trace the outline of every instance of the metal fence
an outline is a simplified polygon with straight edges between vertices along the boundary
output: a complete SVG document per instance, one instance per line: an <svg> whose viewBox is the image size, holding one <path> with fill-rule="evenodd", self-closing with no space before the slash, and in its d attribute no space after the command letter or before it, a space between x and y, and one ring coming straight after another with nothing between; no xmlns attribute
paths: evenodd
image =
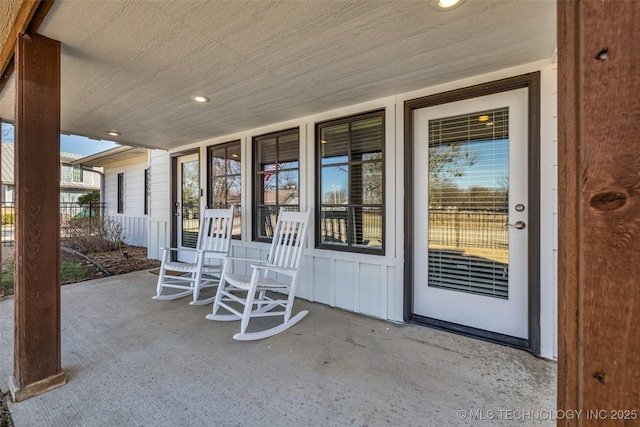
<svg viewBox="0 0 640 427"><path fill-rule="evenodd" d="M433 245L460 247L495 248L508 248L508 231L505 225L508 221L508 215L504 213L465 210L429 209L428 217L429 225L429 243ZM338 242L347 243L347 214L346 209L342 212L323 210L321 229L323 243ZM86 217L90 219L104 216L106 204L96 202L81 206L74 202L61 202L60 207L61 230L73 219ZM362 227L357 229L367 241L382 242L382 215L377 209L362 209ZM2 246L13 246L15 237L15 208L14 203L3 202L0 207L1 229ZM183 232L194 234L193 239L197 239L197 231L199 224L199 211L193 209L183 213ZM239 226L239 210L236 214Z"/></svg>
<svg viewBox="0 0 640 427"><path fill-rule="evenodd" d="M328 244L345 245L351 240L351 245L364 246L368 246L373 248L382 246L383 225L381 208L377 207L330 206L321 208L320 232L321 236L321 243Z"/></svg>
<svg viewBox="0 0 640 427"><path fill-rule="evenodd" d="M60 221L61 231L73 218L89 218L90 219L104 216L106 204L97 202L91 202L87 205L80 206L77 202L60 202ZM1 230L1 240L3 246L13 246L15 238L15 217L16 219L15 204L12 202L2 202L0 206Z"/></svg>
<svg viewBox="0 0 640 427"><path fill-rule="evenodd" d="M508 221L508 214L501 212L443 209L429 209L428 216L429 232L429 245L436 245L458 247L491 248L508 248L508 230L505 225Z"/></svg>

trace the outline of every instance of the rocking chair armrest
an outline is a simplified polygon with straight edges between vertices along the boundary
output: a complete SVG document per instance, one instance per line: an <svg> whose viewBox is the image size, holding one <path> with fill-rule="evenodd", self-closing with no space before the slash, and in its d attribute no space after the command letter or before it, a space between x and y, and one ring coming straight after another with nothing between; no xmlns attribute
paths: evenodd
<svg viewBox="0 0 640 427"><path fill-rule="evenodd" d="M189 248L168 248L160 247L159 250L164 251L164 250L173 251L178 251L193 252L197 252L197 250Z"/></svg>
<svg viewBox="0 0 640 427"><path fill-rule="evenodd" d="M281 267L270 265L251 265L252 268L260 270L270 270L278 272L287 273L296 271L297 269L289 267Z"/></svg>
<svg viewBox="0 0 640 427"><path fill-rule="evenodd" d="M210 250L206 250L200 249L202 250L198 250L198 252L201 252L205 254L220 254L224 255L227 254L227 251ZM225 257L226 259L226 256Z"/></svg>
<svg viewBox="0 0 640 427"><path fill-rule="evenodd" d="M224 258L225 262L226 260L237 261L243 261L261 263L266 263L269 261L265 260L261 260L253 258L234 257L232 256L225 256Z"/></svg>

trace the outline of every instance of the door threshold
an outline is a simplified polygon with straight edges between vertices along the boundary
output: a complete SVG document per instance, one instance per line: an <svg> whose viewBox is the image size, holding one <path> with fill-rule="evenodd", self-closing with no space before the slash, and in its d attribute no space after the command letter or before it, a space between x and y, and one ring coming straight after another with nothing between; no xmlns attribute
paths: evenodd
<svg viewBox="0 0 640 427"><path fill-rule="evenodd" d="M480 329L445 321L413 314L408 322L425 326L474 338L514 348L531 352L530 343L528 339L519 338L507 335Z"/></svg>

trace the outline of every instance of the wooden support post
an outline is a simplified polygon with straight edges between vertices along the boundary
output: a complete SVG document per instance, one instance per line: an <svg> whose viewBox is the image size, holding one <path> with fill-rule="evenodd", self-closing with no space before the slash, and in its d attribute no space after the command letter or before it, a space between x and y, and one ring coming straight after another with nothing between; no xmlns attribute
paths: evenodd
<svg viewBox="0 0 640 427"><path fill-rule="evenodd" d="M640 146L640 51L637 47L640 39L640 1L559 1L558 6L558 23L559 87L558 94L559 142L559 319L558 410L584 410L572 419L559 419L558 425L599 425L603 422L619 425L637 425L640 415Z"/></svg>
<svg viewBox="0 0 640 427"><path fill-rule="evenodd" d="M15 295L14 305L15 315L14 375L10 380L10 390L15 401L23 400L66 383L66 377L61 367L60 271L59 192L60 159L59 155L60 137L60 42L35 34L19 35L16 51L15 178L16 182Z"/></svg>

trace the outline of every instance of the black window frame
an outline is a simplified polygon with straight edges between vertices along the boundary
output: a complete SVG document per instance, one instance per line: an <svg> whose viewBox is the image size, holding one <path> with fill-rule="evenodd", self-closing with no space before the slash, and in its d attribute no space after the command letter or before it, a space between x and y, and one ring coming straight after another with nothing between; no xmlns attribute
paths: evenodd
<svg viewBox="0 0 640 427"><path fill-rule="evenodd" d="M212 168L212 153L216 150L225 149L225 158L227 158L229 148L236 147L239 154L240 172L236 174L229 174L225 165L225 175L216 175L217 178L224 177L239 177L241 185L241 193L243 184L242 179L242 141L239 139L219 144L213 145L207 147L206 163L207 189L207 193L206 206L209 208L220 208L224 209L232 207L226 194L225 197L225 205L214 205L212 200L213 192L213 182L214 178ZM241 240L242 238L242 203L241 199L239 203L235 203L234 220L234 229L237 225L240 229L240 234L232 234L232 239ZM236 223L237 220L240 224Z"/></svg>
<svg viewBox="0 0 640 427"><path fill-rule="evenodd" d="M386 188L385 181L386 159L386 109L381 109L315 123L315 207L315 247L319 249L384 256L386 252ZM322 140L321 136L323 128L331 127L365 120L376 117L381 117L381 157L379 161L381 165L381 200L379 204L354 203L350 200L346 205L341 205L347 207L347 239L346 246L326 243L322 243L322 208L332 204L323 203L322 186ZM353 246L351 237L353 233L350 218L354 207L369 208L380 208L381 216L381 246L377 248L370 248ZM349 136L348 160L345 164L349 165L348 174L349 198L353 193L352 188L352 165L359 165L377 162L377 160L352 160L351 143L351 137ZM329 164L324 167L333 167L340 164Z"/></svg>
<svg viewBox="0 0 640 427"><path fill-rule="evenodd" d="M299 190L300 192L300 128L296 127L288 129L252 137L252 180L253 186L252 191L253 195L252 200L252 241L270 243L272 239L265 237L260 237L259 232L259 223L261 223L260 212L267 207L276 217L276 223L279 210L282 207L288 210L299 211L300 207ZM266 172L259 170L259 145L261 141L276 138L276 164L278 164L278 148L279 138L289 136L294 134L297 136L297 168L276 169L268 172L276 175L276 191L275 204L268 205L262 201L263 191L263 180ZM294 170L298 172L298 180L297 184L298 194L298 204L282 204L278 203L278 175L283 172L289 172ZM275 228L275 223L271 225Z"/></svg>
<svg viewBox="0 0 640 427"><path fill-rule="evenodd" d="M144 199L144 215L148 215L149 211L150 188L150 168L146 168L144 171L144 190L145 194Z"/></svg>
<svg viewBox="0 0 640 427"><path fill-rule="evenodd" d="M118 173L117 176L117 213L124 213L124 173Z"/></svg>

